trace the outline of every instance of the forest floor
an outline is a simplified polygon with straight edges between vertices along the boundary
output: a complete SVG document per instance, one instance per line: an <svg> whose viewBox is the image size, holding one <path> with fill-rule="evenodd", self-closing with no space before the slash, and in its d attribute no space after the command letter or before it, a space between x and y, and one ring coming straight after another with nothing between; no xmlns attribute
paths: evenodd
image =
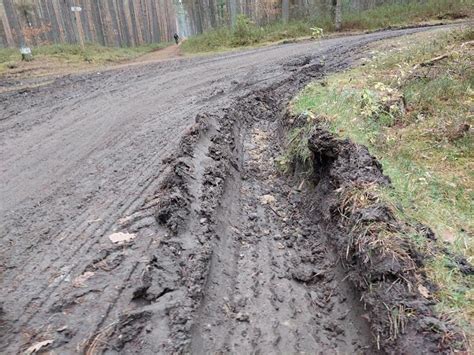
<svg viewBox="0 0 474 355"><path fill-rule="evenodd" d="M304 182L281 173L280 164L291 118L286 110L293 97L310 82L343 71L376 55L375 49L398 37L424 33L435 36L452 29L448 27L399 30L274 46L212 56L148 62L105 71L59 77L47 85L0 93L0 273L0 346L5 354L44 352L93 354L220 353L434 353L466 348L463 332L435 311L430 286L420 270L421 254L401 248L402 259L383 254L371 259L361 241L359 250L346 241L354 229L348 223L384 218L393 233L401 228L382 205L361 210L350 197L341 205L337 194L349 181L388 183L379 163L365 148L349 141L339 141L322 130L312 141L317 169Z"/></svg>
<svg viewBox="0 0 474 355"><path fill-rule="evenodd" d="M112 48L89 44L83 50L77 45L55 45L43 46L36 48L33 54L33 61L22 61L19 51L15 49L0 49L0 92L29 88L50 84L59 77L75 74L84 74L88 72L99 72L110 69L116 69L123 66L171 59L175 59L181 56L178 46L167 43L155 45L126 48Z"/></svg>

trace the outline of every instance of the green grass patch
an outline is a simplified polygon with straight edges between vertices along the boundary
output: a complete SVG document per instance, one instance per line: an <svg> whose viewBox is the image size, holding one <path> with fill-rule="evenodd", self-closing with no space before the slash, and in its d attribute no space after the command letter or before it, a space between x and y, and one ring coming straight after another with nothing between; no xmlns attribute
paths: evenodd
<svg viewBox="0 0 474 355"><path fill-rule="evenodd" d="M33 60L38 61L49 59L53 59L70 64L81 64L88 63L101 64L118 62L135 58L139 56L158 49L166 47L169 43L158 43L135 47L107 47L96 44L88 43L82 49L80 45L70 44L63 44L45 45L32 48ZM0 73L9 69L14 69L21 61L21 55L18 49L6 48L0 49Z"/></svg>
<svg viewBox="0 0 474 355"><path fill-rule="evenodd" d="M473 277L460 272L454 265L453 258L461 256L474 263L474 213L473 209L474 191L474 140L472 134L473 116L472 109L474 94L473 46L474 30L461 31L419 34L408 41L404 38L396 45L388 45L374 54L375 58L356 68L330 77L324 82L313 82L299 94L292 104L292 110L297 115L322 117L321 123L338 136L348 138L367 147L381 162L385 172L392 179L392 188L382 189L379 193L384 200L396 209L399 218L413 225L420 222L432 228L443 246L447 246L450 254L434 253L426 267L427 276L440 287L436 295L439 313L448 315L467 327L474 317L474 294L472 289ZM285 157L286 161L302 159L298 155L302 148L292 143ZM298 128L298 132L310 132L312 127ZM413 234L414 242L420 241Z"/></svg>

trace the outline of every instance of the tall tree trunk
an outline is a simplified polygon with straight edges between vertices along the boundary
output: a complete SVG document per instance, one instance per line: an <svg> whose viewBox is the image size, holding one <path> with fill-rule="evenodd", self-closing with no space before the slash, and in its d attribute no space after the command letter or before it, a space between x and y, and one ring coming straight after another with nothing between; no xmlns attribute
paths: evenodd
<svg viewBox="0 0 474 355"><path fill-rule="evenodd" d="M209 0L209 7L210 23L212 28L216 28L217 27L216 10L215 0Z"/></svg>
<svg viewBox="0 0 474 355"><path fill-rule="evenodd" d="M237 0L228 0L231 24L233 28L234 24L235 25L237 17L238 12L237 5Z"/></svg>
<svg viewBox="0 0 474 355"><path fill-rule="evenodd" d="M284 23L288 23L289 19L289 0L282 0L282 19Z"/></svg>
<svg viewBox="0 0 474 355"><path fill-rule="evenodd" d="M8 17L6 12L4 6L3 2L0 2L0 24L3 28L4 40L4 47L13 46L16 44L14 40ZM2 30L1 28L0 31Z"/></svg>
<svg viewBox="0 0 474 355"><path fill-rule="evenodd" d="M337 31L341 30L342 24L342 0L333 0L334 12L334 23L336 31Z"/></svg>
<svg viewBox="0 0 474 355"><path fill-rule="evenodd" d="M58 1L59 0L52 0L52 8L53 12L52 12L55 19L57 19L57 23L60 41L63 42L67 42L67 34L65 33L64 24L64 19L62 15L61 14L61 7Z"/></svg>
<svg viewBox="0 0 474 355"><path fill-rule="evenodd" d="M97 34L96 40L97 40L103 45L107 45L106 35L104 33L103 19L102 18L100 8L98 2L91 2L91 12L95 28L96 28L96 36Z"/></svg>

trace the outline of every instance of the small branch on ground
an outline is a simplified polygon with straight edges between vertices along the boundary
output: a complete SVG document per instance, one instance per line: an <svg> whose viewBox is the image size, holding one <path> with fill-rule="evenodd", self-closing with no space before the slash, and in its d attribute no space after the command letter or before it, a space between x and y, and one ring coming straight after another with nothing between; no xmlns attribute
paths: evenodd
<svg viewBox="0 0 474 355"><path fill-rule="evenodd" d="M448 58L449 55L448 54L444 54L444 55L439 56L431 59L427 61L420 63L419 66L424 67L431 66L435 64L435 63L447 58Z"/></svg>

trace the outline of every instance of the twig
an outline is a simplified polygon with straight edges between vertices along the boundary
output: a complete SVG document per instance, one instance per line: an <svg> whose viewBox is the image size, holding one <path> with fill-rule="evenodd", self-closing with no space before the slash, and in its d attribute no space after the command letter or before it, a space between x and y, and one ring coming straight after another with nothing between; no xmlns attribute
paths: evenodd
<svg viewBox="0 0 474 355"><path fill-rule="evenodd" d="M274 208L269 205L266 206L273 211L278 217L283 218L284 218L283 216L278 213L280 212L277 212Z"/></svg>
<svg viewBox="0 0 474 355"><path fill-rule="evenodd" d="M422 63L418 64L422 67L431 66L435 63L444 59L448 57L448 54L444 54L444 55L439 56L431 59Z"/></svg>

